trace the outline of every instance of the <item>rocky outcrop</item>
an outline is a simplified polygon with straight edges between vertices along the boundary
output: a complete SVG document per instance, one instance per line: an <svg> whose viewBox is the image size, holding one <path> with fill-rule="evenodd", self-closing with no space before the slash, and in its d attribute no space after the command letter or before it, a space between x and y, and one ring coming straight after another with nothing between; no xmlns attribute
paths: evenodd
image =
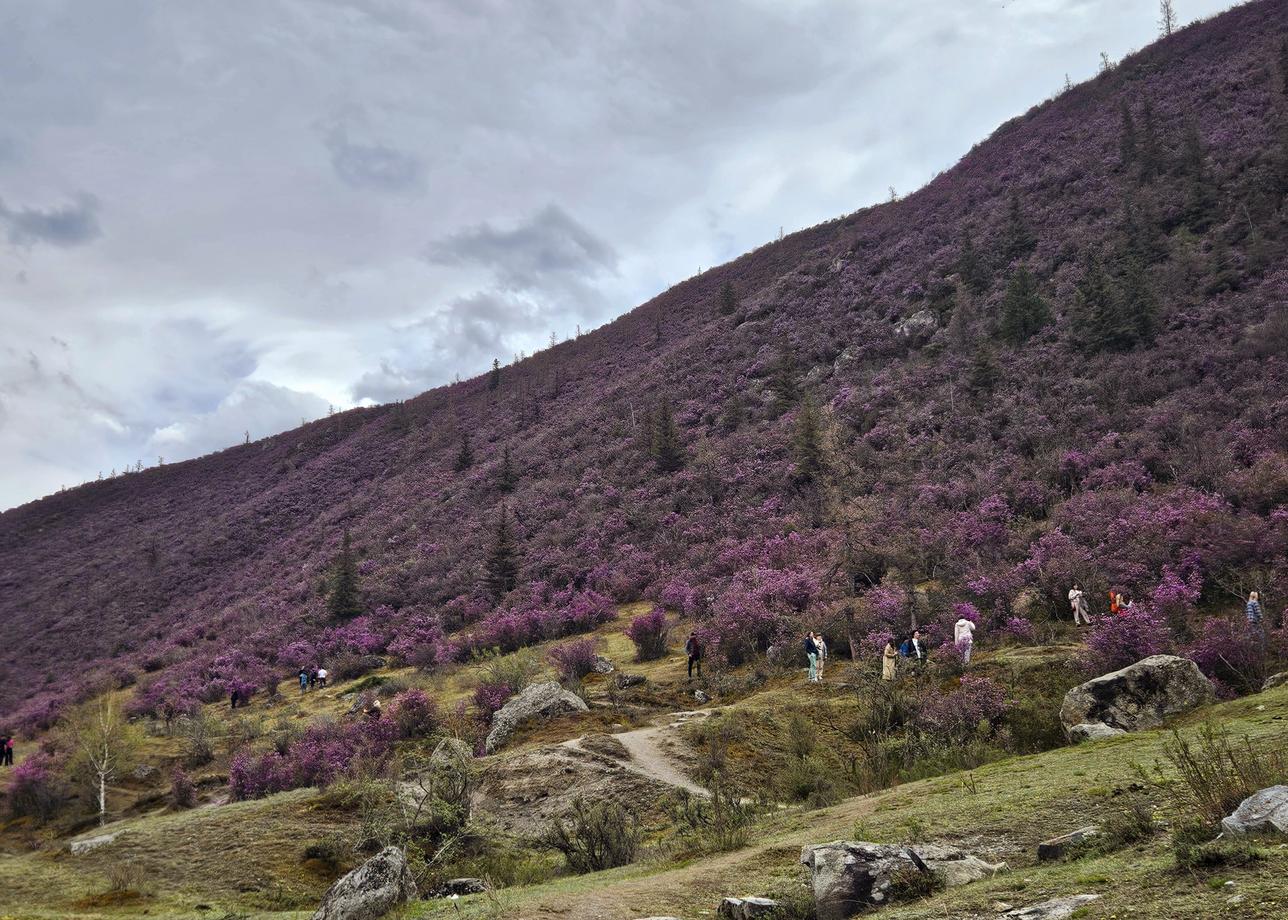
<svg viewBox="0 0 1288 920"><path fill-rule="evenodd" d="M71 841L68 845L70 852L74 855L82 855L112 843L119 837L120 832L114 832Z"/></svg>
<svg viewBox="0 0 1288 920"><path fill-rule="evenodd" d="M392 846L386 848L363 864L335 882L323 897L322 903L311 920L377 920L394 908L417 897L415 882L402 850Z"/></svg>
<svg viewBox="0 0 1288 920"><path fill-rule="evenodd" d="M1122 729L1113 727L1100 722L1085 722L1073 726L1067 729L1067 735L1070 741L1076 742L1085 741L1092 741L1115 737L1127 733Z"/></svg>
<svg viewBox="0 0 1288 920"><path fill-rule="evenodd" d="M596 655L593 667L593 672L599 674L605 674L612 673L615 669L614 663L606 657L601 655Z"/></svg>
<svg viewBox="0 0 1288 920"><path fill-rule="evenodd" d="M777 913L778 902L772 899L752 896L743 898L727 897L723 899L717 910L717 917L721 920L754 920L754 918L771 917Z"/></svg>
<svg viewBox="0 0 1288 920"><path fill-rule="evenodd" d="M485 752L492 754L505 744L523 722L540 717L550 717L572 712L585 712L588 708L584 700L575 694L563 688L556 682L550 681L531 685L507 702L493 717L492 726L485 740Z"/></svg>
<svg viewBox="0 0 1288 920"><path fill-rule="evenodd" d="M1068 920L1079 908L1101 897L1096 894L1081 894L1056 898L1025 907L1012 909L1001 915L1008 920Z"/></svg>
<svg viewBox="0 0 1288 920"><path fill-rule="evenodd" d="M616 679L616 685L618 689L627 689L632 687L641 686L647 683L647 678L643 675L619 673Z"/></svg>
<svg viewBox="0 0 1288 920"><path fill-rule="evenodd" d="M1288 671L1277 673L1266 678L1261 689L1263 692L1288 683Z"/></svg>
<svg viewBox="0 0 1288 920"><path fill-rule="evenodd" d="M1214 700L1216 691L1192 660L1169 655L1154 655L1119 670L1092 679L1067 692L1059 715L1067 734L1076 726L1097 722L1126 732L1159 727L1170 717L1193 710Z"/></svg>
<svg viewBox="0 0 1288 920"><path fill-rule="evenodd" d="M896 336L906 341L914 341L923 339L934 333L938 326L938 322L934 313L926 309L921 309L899 322L894 329Z"/></svg>
<svg viewBox="0 0 1288 920"><path fill-rule="evenodd" d="M490 887L486 881L480 878L470 877L463 877L446 880L438 892L438 897L462 896L481 893L488 891Z"/></svg>
<svg viewBox="0 0 1288 920"><path fill-rule="evenodd" d="M1222 820L1222 832L1234 836L1246 836L1252 834L1278 833L1288 835L1288 785L1277 785L1260 790L1244 800L1232 814Z"/></svg>
<svg viewBox="0 0 1288 920"><path fill-rule="evenodd" d="M844 920L868 908L889 903L897 894L893 884L899 872L908 870L934 872L949 888L981 879L1007 869L1006 863L992 864L952 847L927 844L913 847L862 842L837 841L831 843L807 846L802 849L800 862L811 869L811 880L818 920Z"/></svg>
<svg viewBox="0 0 1288 920"><path fill-rule="evenodd" d="M1039 861L1047 861L1061 858L1070 846L1081 842L1093 836L1099 832L1099 825L1090 825L1071 832L1040 842L1037 849L1037 856Z"/></svg>

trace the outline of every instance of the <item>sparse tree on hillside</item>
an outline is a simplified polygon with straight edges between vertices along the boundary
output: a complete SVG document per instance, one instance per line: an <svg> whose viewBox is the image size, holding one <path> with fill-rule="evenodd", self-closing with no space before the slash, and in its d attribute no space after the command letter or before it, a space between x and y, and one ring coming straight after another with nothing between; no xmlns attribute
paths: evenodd
<svg viewBox="0 0 1288 920"><path fill-rule="evenodd" d="M980 344L973 357L967 382L968 388L972 395L979 397L991 395L1000 379L1001 371L992 348L985 341Z"/></svg>
<svg viewBox="0 0 1288 920"><path fill-rule="evenodd" d="M359 578L349 533L347 529L343 536L341 549L332 566L330 590L328 598L328 610L333 618L345 620L361 615L363 611L360 600Z"/></svg>
<svg viewBox="0 0 1288 920"><path fill-rule="evenodd" d="M1129 103L1124 98L1120 105L1121 117L1121 128L1119 145L1120 155L1120 161L1124 169L1130 169L1136 164L1138 157L1138 142L1134 120Z"/></svg>
<svg viewBox="0 0 1288 920"><path fill-rule="evenodd" d="M987 291L991 280L983 259L974 246L971 232L968 228L963 231L961 247L956 265L956 269L965 287L971 294L980 295Z"/></svg>
<svg viewBox="0 0 1288 920"><path fill-rule="evenodd" d="M1003 255L1006 263L1025 257L1035 249L1038 241L1024 218L1018 196L1013 194L1009 201L1007 222L1003 240Z"/></svg>
<svg viewBox="0 0 1288 920"><path fill-rule="evenodd" d="M792 441L792 450L799 476L803 481L811 482L826 472L826 461L822 417L819 409L811 397L803 400L797 416Z"/></svg>
<svg viewBox="0 0 1288 920"><path fill-rule="evenodd" d="M493 598L498 601L516 587L518 574L517 549L510 523L507 505L503 503L500 507L492 543L486 561L486 587Z"/></svg>
<svg viewBox="0 0 1288 920"><path fill-rule="evenodd" d="M464 471L473 465L474 459L469 433L466 431L461 431L460 444L453 466L454 471L459 473Z"/></svg>
<svg viewBox="0 0 1288 920"><path fill-rule="evenodd" d="M1147 98L1142 106L1139 140L1139 160L1142 180L1151 181L1158 176L1162 168L1162 155L1152 107Z"/></svg>
<svg viewBox="0 0 1288 920"><path fill-rule="evenodd" d="M135 765L142 742L141 731L126 719L118 702L110 693L104 693L96 699L85 704L71 715L67 728L73 754L70 764L74 775L91 790L96 800L100 824L106 822L108 787Z"/></svg>
<svg viewBox="0 0 1288 920"><path fill-rule="evenodd" d="M511 493L517 485L518 477L512 463L510 449L507 443L503 448L502 457L497 479L497 488L503 493Z"/></svg>
<svg viewBox="0 0 1288 920"><path fill-rule="evenodd" d="M735 313L739 306L739 301L737 295L731 282L727 281L721 287L719 299L719 312L723 315L731 315Z"/></svg>
<svg viewBox="0 0 1288 920"><path fill-rule="evenodd" d="M1011 277L1002 306L1000 331L1003 338L1014 345L1022 344L1048 324L1051 317L1050 310L1038 291L1036 282L1026 266L1021 265Z"/></svg>
<svg viewBox="0 0 1288 920"><path fill-rule="evenodd" d="M797 364L793 353L790 348L782 347L779 352L770 373L770 385L773 395L773 410L780 415L796 404L800 398Z"/></svg>
<svg viewBox="0 0 1288 920"><path fill-rule="evenodd" d="M488 385L489 390L495 391L499 388L501 381L501 367L498 359L494 358L489 376Z"/></svg>
<svg viewBox="0 0 1288 920"><path fill-rule="evenodd" d="M1156 301L1140 260L1130 256L1126 259L1121 284L1116 286L1105 271L1099 260L1092 256L1078 285L1073 316L1076 339L1083 350L1092 353L1102 351L1125 352L1152 339L1155 323Z"/></svg>
<svg viewBox="0 0 1288 920"><path fill-rule="evenodd" d="M1176 25L1176 16L1172 0L1160 0L1159 8L1160 12L1159 27L1161 35L1165 37L1172 34Z"/></svg>
<svg viewBox="0 0 1288 920"><path fill-rule="evenodd" d="M659 472L674 472L683 467L685 458L669 400L662 397L652 418L653 423L652 432L651 451Z"/></svg>

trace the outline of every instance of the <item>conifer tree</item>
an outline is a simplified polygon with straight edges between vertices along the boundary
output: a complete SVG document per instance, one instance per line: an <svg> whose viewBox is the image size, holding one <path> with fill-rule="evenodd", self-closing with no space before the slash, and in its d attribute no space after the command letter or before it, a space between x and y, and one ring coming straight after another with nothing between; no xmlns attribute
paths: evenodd
<svg viewBox="0 0 1288 920"><path fill-rule="evenodd" d="M1130 106L1125 98L1121 103L1121 109L1120 162L1126 170L1135 166L1138 158L1138 143L1134 121Z"/></svg>
<svg viewBox="0 0 1288 920"><path fill-rule="evenodd" d="M976 396L985 396L991 394L1000 378L1001 372L992 349L986 342L981 342L973 357L969 373L967 385L971 393Z"/></svg>
<svg viewBox="0 0 1288 920"><path fill-rule="evenodd" d="M461 432L459 449L454 462L453 468L455 472L462 472L472 466L474 459L469 433L466 430Z"/></svg>
<svg viewBox="0 0 1288 920"><path fill-rule="evenodd" d="M1037 244L1036 238L1024 218L1018 196L1012 195L1009 201L1007 224L1005 231L1003 253L1005 262L1009 263L1026 256L1033 251Z"/></svg>
<svg viewBox="0 0 1288 920"><path fill-rule="evenodd" d="M1142 105L1139 150L1139 161L1141 169L1141 177L1146 181L1151 181L1158 176L1162 168L1162 156L1152 108L1147 99Z"/></svg>
<svg viewBox="0 0 1288 920"><path fill-rule="evenodd" d="M501 380L501 367L498 359L494 358L489 376L488 385L489 390L494 391L499 388Z"/></svg>
<svg viewBox="0 0 1288 920"><path fill-rule="evenodd" d="M1139 258L1129 257L1125 262L1123 274L1119 286L1118 298L1125 328L1129 331L1130 347L1152 343L1156 334L1158 321L1158 305L1157 298L1143 263Z"/></svg>
<svg viewBox="0 0 1288 920"><path fill-rule="evenodd" d="M674 472L684 466L684 453L680 442L669 399L661 398L658 404L657 409L652 418L653 423L651 449L657 468L660 472Z"/></svg>
<svg viewBox="0 0 1288 920"><path fill-rule="evenodd" d="M826 462L823 441L823 426L820 412L813 399L808 397L803 400L797 416L792 441L792 451L800 478L805 481L813 481L825 472Z"/></svg>
<svg viewBox="0 0 1288 920"><path fill-rule="evenodd" d="M739 306L739 301L733 286L731 282L725 281L721 288L719 298L719 312L723 315L731 315L736 312Z"/></svg>
<svg viewBox="0 0 1288 920"><path fill-rule="evenodd" d="M779 350L771 370L769 383L773 396L773 409L780 416L798 402L800 397L800 389L797 364L793 352L785 346Z"/></svg>
<svg viewBox="0 0 1288 920"><path fill-rule="evenodd" d="M973 294L978 295L985 293L988 289L990 280L988 272L982 258L974 246L971 232L967 228L963 233L961 247L956 266L957 271L968 291Z"/></svg>
<svg viewBox="0 0 1288 920"><path fill-rule="evenodd" d="M329 612L334 619L350 619L362 614L363 610L359 599L359 577L351 543L349 531L345 529L340 553L333 562L327 604Z"/></svg>
<svg viewBox="0 0 1288 920"><path fill-rule="evenodd" d="M1077 289L1074 314L1075 334L1080 346L1087 352L1111 351L1124 352L1153 339L1156 320L1156 300L1140 259L1126 257L1121 283L1115 286L1098 259L1092 256Z"/></svg>
<svg viewBox="0 0 1288 920"><path fill-rule="evenodd" d="M518 569L517 548L510 524L507 506L503 503L500 508L492 543L486 561L486 587L493 599L498 601L515 588L517 583Z"/></svg>
<svg viewBox="0 0 1288 920"><path fill-rule="evenodd" d="M502 457L497 479L497 488L503 493L507 494L512 493L517 484L518 476L512 464L510 449L507 443L503 448Z"/></svg>
<svg viewBox="0 0 1288 920"><path fill-rule="evenodd" d="M1205 165L1205 151L1195 121L1191 119L1186 122L1180 166L1186 178L1186 197L1184 215L1187 225L1196 230L1201 230L1208 224L1214 204L1214 192Z"/></svg>
<svg viewBox="0 0 1288 920"><path fill-rule="evenodd" d="M1010 278L1002 307L1000 332L1004 339L1015 345L1022 344L1047 325L1051 318L1050 310L1038 291L1036 281L1026 266L1021 265Z"/></svg>

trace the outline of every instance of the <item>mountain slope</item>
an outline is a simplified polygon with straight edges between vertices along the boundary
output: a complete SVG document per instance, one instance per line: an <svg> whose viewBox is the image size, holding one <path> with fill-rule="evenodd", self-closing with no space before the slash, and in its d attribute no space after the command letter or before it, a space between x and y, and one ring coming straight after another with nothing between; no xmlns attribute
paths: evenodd
<svg viewBox="0 0 1288 920"><path fill-rule="evenodd" d="M733 658L753 652L806 618L858 643L904 622L913 607L930 623L966 599L994 620L1056 610L1071 578L1100 593L1112 585L1156 602L1216 609L1253 584L1278 611L1288 570L1288 362L1288 262L1288 97L1280 71L1288 2L1261 0L1177 33L1010 123L915 195L795 234L670 289L607 327L504 369L496 390L485 375L394 405L345 413L215 455L76 488L0 515L1 713L38 723L79 687L157 672L186 695L218 694L234 683L262 684L316 658L386 647L425 659L577 629L604 601L656 598L705 619L710 644ZM321 589L346 529L357 548L368 616L339 629L328 618ZM1157 335L1123 350L1090 348L1115 317L1096 317L1090 282L1099 265L1129 321L1155 303ZM498 605L484 593L485 556L502 502L513 516L521 553L519 587ZM1004 336L1006 289L1022 264L1032 271L1052 321L1019 346ZM687 460L680 472L660 472L647 451L646 415L669 399ZM824 469L810 478L800 464L801 402L795 388L823 407ZM520 478L512 495L497 487L501 451L508 446ZM742 301L732 316L718 311L719 290L730 282ZM471 436L475 464L454 472L462 432ZM1135 144L1124 143L1124 108L1133 115ZM926 598L911 589L930 580L940 589Z"/></svg>

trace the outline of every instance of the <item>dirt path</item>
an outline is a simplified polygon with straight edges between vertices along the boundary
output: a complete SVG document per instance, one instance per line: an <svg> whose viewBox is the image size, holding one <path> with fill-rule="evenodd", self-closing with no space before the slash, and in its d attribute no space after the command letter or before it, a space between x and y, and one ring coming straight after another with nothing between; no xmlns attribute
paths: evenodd
<svg viewBox="0 0 1288 920"><path fill-rule="evenodd" d="M668 785L684 789L695 795L708 796L709 792L686 776L679 758L672 752L678 744L678 732L688 721L707 718L711 711L688 711L672 713L656 720L654 724L644 728L611 735L629 752L630 760L621 764L627 769ZM580 738L563 743L568 747L581 749Z"/></svg>

